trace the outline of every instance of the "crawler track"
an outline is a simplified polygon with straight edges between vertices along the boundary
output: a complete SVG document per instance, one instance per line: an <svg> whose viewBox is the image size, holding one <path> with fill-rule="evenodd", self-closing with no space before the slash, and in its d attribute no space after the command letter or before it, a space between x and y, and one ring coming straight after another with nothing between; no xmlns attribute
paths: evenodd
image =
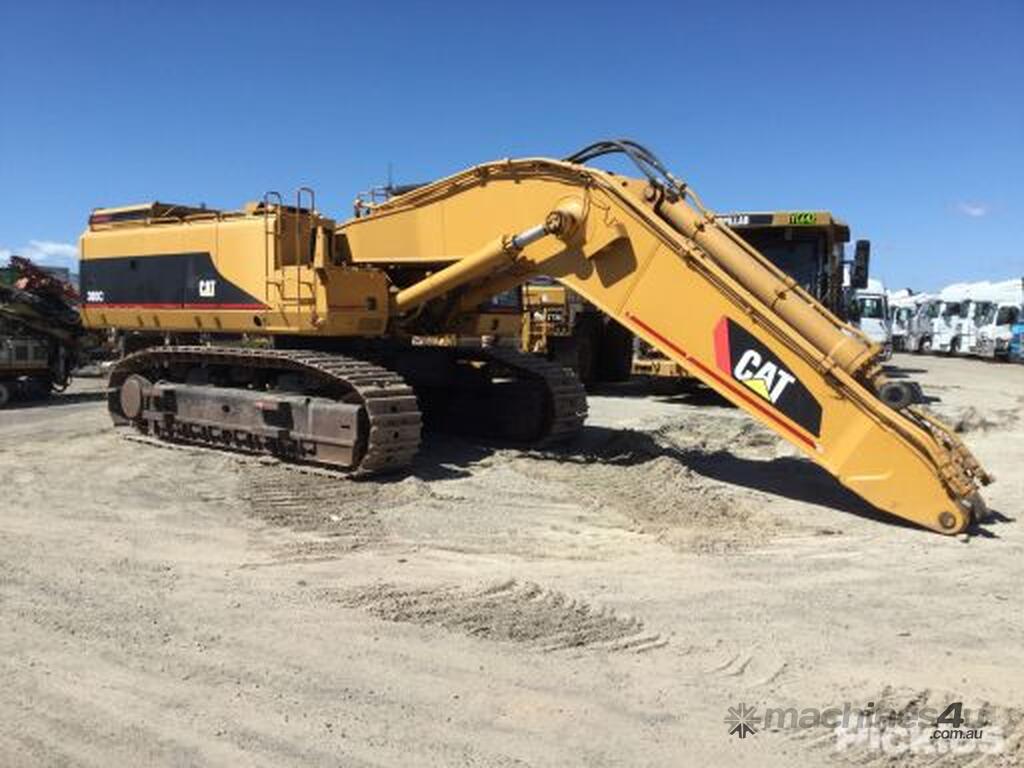
<svg viewBox="0 0 1024 768"><path fill-rule="evenodd" d="M535 442L541 446L570 439L580 431L588 413L585 388L572 370L534 355L524 354L506 347L488 347L470 350L467 354L481 360L497 362L513 371L521 378L532 381L543 386L547 392L548 408L545 431Z"/></svg>
<svg viewBox="0 0 1024 768"><path fill-rule="evenodd" d="M172 441L270 454L293 460L321 463L360 474L399 469L410 464L420 444L421 416L412 388L397 374L371 362L341 355L302 350L256 349L224 347L182 346L152 348L135 353L121 360L111 374L108 407L116 424L132 424L141 432ZM361 407L359 430L349 466L319 459L316 441L292 439L283 429L277 436L267 437L265 429L221 428L202 421L183 419L158 402L151 403L144 417L128 418L122 408L121 387L133 374L151 381L184 381L183 372L198 369L215 374L240 371L254 382L265 384L287 374L300 377L314 393ZM211 396L226 389L209 385Z"/></svg>
<svg viewBox="0 0 1024 768"><path fill-rule="evenodd" d="M467 390L456 383L428 390L417 385L414 371L406 376L402 364L411 352L371 353L369 360L321 351L192 346L152 347L122 359L111 374L108 407L115 424L134 427L140 434L168 442L276 456L282 459L348 473L367 474L409 466L418 449L423 419L419 406L423 405L438 430L541 446L569 439L579 432L588 412L584 388L572 371L534 356L499 347L462 347L443 350L445 371L455 361L473 366L472 383ZM317 429L303 429L305 403L337 404L355 439L341 449L330 443L334 436ZM297 417L281 426L263 413L280 408L296 411ZM136 387L138 407L125 412L125 390ZM428 369L441 358L427 357ZM497 411L501 418L486 418Z"/></svg>

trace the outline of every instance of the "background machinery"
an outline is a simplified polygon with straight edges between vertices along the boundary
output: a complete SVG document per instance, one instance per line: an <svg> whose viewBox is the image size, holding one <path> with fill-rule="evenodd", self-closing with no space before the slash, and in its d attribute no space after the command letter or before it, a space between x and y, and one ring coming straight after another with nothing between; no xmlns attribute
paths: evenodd
<svg viewBox="0 0 1024 768"><path fill-rule="evenodd" d="M542 355L574 370L584 384L626 381L631 376L634 354L634 336L628 329L603 314L599 309L565 286L549 278L536 278L522 287L523 313L522 348L526 351Z"/></svg>
<svg viewBox="0 0 1024 768"><path fill-rule="evenodd" d="M849 306L849 283L861 288L866 287L870 253L870 241L857 240L853 262L846 259L846 246L850 238L850 226L827 211L776 211L772 212L737 212L717 214L718 221L726 225L838 318L846 319ZM685 378L691 375L681 364L667 357L647 343L639 342L633 364L633 373L664 378Z"/></svg>
<svg viewBox="0 0 1024 768"><path fill-rule="evenodd" d="M407 466L418 447L421 424L533 442L569 437L581 428L586 411L584 394L572 372L536 357L497 347L416 345L415 339L476 328L482 303L542 275L564 284L786 439L874 506L940 532L957 533L986 512L977 487L990 479L951 430L913 403L913 386L885 378L873 347L708 211L649 151L630 141L594 143L566 160L531 158L484 163L375 205L340 225L318 213L308 190L290 207L272 194L240 211L224 212L157 204L94 211L81 245L86 324L141 334L154 344L123 358L111 373L110 409L115 422L175 441L259 451L361 472ZM591 161L613 152L627 155L641 174L633 179L599 169Z"/></svg>
<svg viewBox="0 0 1024 768"><path fill-rule="evenodd" d="M36 266L27 259L13 255L0 280L0 406L6 405L14 397L46 397L53 391L66 387L77 362L83 330L76 307L77 294L69 284Z"/></svg>

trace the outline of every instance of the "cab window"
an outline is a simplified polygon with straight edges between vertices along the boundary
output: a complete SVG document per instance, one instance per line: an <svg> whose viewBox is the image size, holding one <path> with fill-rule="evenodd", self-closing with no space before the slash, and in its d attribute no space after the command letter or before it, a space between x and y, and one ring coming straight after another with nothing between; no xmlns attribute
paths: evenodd
<svg viewBox="0 0 1024 768"><path fill-rule="evenodd" d="M1009 325L1018 324L1020 317L1020 308L1015 306L1005 306L999 308L998 314L996 320L996 325Z"/></svg>

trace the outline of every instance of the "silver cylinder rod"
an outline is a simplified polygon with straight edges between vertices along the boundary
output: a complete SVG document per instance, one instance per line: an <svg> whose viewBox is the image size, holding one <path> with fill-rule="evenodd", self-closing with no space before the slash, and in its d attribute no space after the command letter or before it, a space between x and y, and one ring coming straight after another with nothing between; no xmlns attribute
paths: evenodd
<svg viewBox="0 0 1024 768"><path fill-rule="evenodd" d="M550 234L545 224L541 224L528 229L513 237L511 241L512 246L517 250L521 250L545 236Z"/></svg>

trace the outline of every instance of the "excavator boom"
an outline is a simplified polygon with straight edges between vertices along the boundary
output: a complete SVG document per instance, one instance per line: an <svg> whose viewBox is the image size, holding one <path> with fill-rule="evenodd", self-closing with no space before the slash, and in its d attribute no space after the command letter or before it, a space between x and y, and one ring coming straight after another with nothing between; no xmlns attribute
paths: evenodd
<svg viewBox="0 0 1024 768"><path fill-rule="evenodd" d="M441 268L394 294L392 309L398 323L438 306L452 324L490 297L542 274L561 282L702 379L704 383L783 437L873 506L937 531L956 534L985 513L978 487L989 479L952 431L912 402L912 389L887 379L876 361L879 348L837 318L703 208L698 199L642 148L628 143L624 150L637 160L647 179L626 178L580 163L538 158L500 161L477 166L385 202L338 228L339 245L353 264L386 268L431 264Z"/></svg>

